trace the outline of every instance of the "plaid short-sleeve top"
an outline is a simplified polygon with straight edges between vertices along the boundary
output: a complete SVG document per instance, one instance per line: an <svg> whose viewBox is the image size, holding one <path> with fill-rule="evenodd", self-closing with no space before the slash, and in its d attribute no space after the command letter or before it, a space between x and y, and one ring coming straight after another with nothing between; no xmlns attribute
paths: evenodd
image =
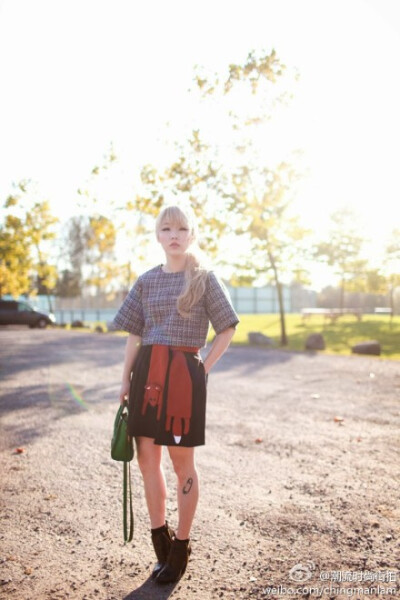
<svg viewBox="0 0 400 600"><path fill-rule="evenodd" d="M185 318L178 313L176 304L177 298L182 291L185 281L184 272L164 273L161 264L139 276L114 318L114 324L117 328L142 337L142 345L159 344L196 347L205 347L210 321L217 334L230 327L235 327L239 322L238 316L233 308L226 287L213 271L209 271L207 280L205 293L191 309L189 317Z"/></svg>

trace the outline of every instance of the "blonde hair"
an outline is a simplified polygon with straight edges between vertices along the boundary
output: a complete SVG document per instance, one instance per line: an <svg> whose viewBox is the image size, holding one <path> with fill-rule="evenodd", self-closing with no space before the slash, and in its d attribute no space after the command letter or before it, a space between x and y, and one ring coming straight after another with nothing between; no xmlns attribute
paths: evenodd
<svg viewBox="0 0 400 600"><path fill-rule="evenodd" d="M208 273L205 262L205 258L197 242L198 231L196 218L193 210L188 207L183 207L172 205L164 208L159 214L156 220L156 230L157 236L161 228L163 223L166 219L171 223L175 224L179 227L183 226L188 228L193 238L193 240L186 254L185 271L185 284L181 294L177 297L177 310L182 317L188 318L192 307L198 302L205 292L206 288L207 274Z"/></svg>

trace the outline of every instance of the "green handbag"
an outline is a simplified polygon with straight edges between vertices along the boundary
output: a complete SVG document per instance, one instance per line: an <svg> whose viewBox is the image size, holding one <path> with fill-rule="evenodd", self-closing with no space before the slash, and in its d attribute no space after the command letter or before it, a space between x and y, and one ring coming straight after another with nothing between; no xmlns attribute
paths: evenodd
<svg viewBox="0 0 400 600"><path fill-rule="evenodd" d="M123 462L123 524L124 542L130 542L133 537L134 522L132 503L131 477L130 472L130 462L134 455L133 439L128 434L127 428L128 414L128 404L125 400L120 406L117 412L114 423L114 429L111 444L111 459ZM130 520L129 535L128 534L128 519L127 515L128 495L128 488L129 490Z"/></svg>
<svg viewBox="0 0 400 600"><path fill-rule="evenodd" d="M128 434L127 428L128 414L128 404L125 400L120 406L117 412L114 423L114 430L111 445L111 458L118 461L130 462L133 458L134 455L133 440Z"/></svg>

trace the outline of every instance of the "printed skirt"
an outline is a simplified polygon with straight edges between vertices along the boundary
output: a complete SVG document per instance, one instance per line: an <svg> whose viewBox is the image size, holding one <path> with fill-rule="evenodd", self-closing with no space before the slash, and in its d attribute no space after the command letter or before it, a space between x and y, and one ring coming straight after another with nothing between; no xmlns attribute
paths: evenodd
<svg viewBox="0 0 400 600"><path fill-rule="evenodd" d="M154 439L154 444L169 446L193 447L205 444L205 422L206 412L207 378L202 360L199 353L183 352L185 363L184 368L185 373L181 373L174 366L171 368L174 353L172 348L168 348L168 355L165 381L158 404L149 402L145 397L153 345L145 345L140 348L134 363L132 374L129 397L129 410L128 431L131 436L144 436ZM169 392L169 388L179 390L182 376L189 377L189 385L184 388L186 392L174 398Z"/></svg>

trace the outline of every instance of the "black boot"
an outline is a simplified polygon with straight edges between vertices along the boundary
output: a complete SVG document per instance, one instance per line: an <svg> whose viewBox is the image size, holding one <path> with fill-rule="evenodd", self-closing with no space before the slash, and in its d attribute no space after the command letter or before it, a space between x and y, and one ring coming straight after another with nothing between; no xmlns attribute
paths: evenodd
<svg viewBox="0 0 400 600"><path fill-rule="evenodd" d="M173 538L173 530L169 527L167 521L164 526L151 530L151 534L153 546L157 557L157 562L154 568L151 576L154 578L156 577L165 565L171 549Z"/></svg>
<svg viewBox="0 0 400 600"><path fill-rule="evenodd" d="M173 540L170 552L166 563L159 573L156 578L156 582L162 584L177 582L182 577L185 572L191 551L190 539L179 540L176 536Z"/></svg>

